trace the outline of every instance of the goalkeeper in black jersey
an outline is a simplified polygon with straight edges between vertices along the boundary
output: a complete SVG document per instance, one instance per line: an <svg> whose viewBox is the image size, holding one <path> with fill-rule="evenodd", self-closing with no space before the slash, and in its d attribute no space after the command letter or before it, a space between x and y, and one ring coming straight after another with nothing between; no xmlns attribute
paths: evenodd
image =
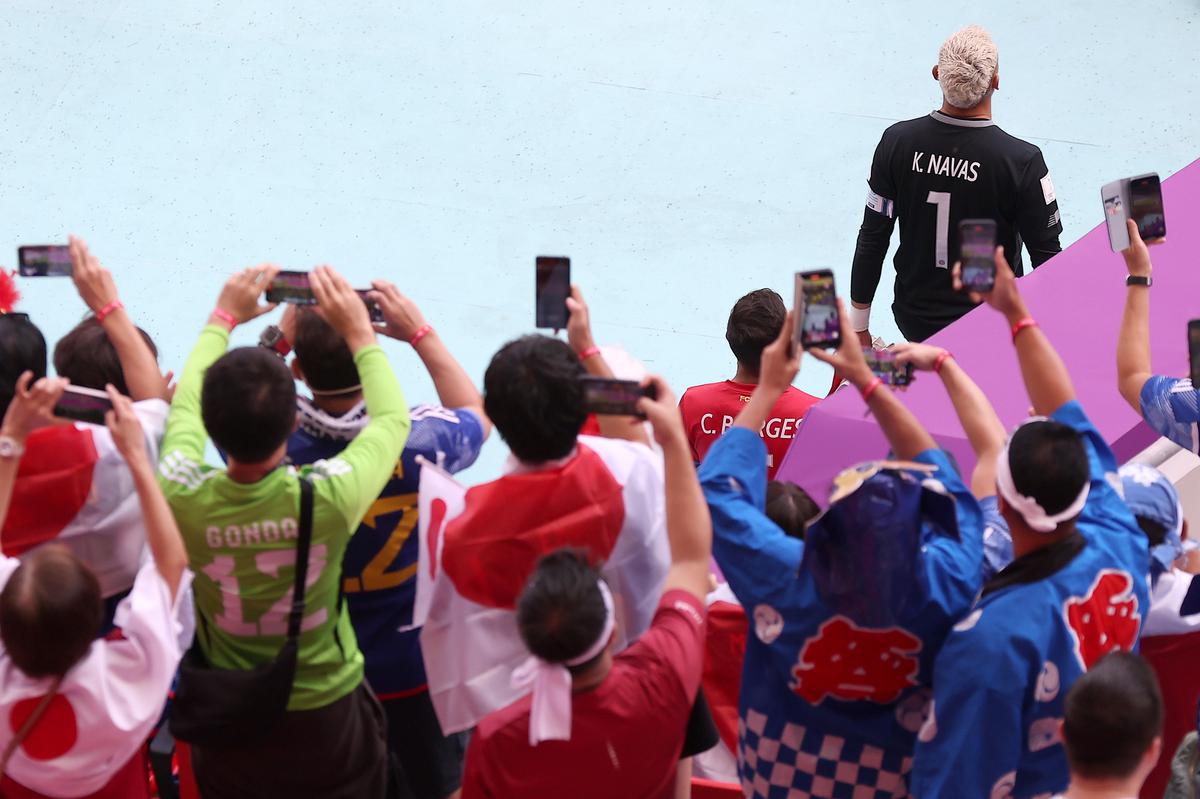
<svg viewBox="0 0 1200 799"><path fill-rule="evenodd" d="M997 226L997 239L1018 277L1023 273L1021 244L1027 248L1034 268L1060 251L1061 220L1051 179L1039 147L1005 133L991 121L991 96L999 85L996 48L987 32L973 25L954 34L942 46L933 73L945 95L941 109L922 117L894 124L883 133L872 162L866 208L854 255L851 284L851 318L863 344L870 344L869 314L895 222L900 222L900 243L894 259L896 274L893 310L899 330L911 341L923 341L975 307L965 294L953 291L951 270L959 248L958 223L964 219L993 219Z"/></svg>

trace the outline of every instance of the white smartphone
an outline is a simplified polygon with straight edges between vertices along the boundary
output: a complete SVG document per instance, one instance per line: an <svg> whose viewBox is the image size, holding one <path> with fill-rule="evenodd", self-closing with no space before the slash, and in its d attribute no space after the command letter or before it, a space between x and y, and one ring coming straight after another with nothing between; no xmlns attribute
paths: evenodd
<svg viewBox="0 0 1200 799"><path fill-rule="evenodd" d="M1128 187L1129 179L1123 179L1106 184L1102 187L1101 192L1108 234L1112 251L1119 252L1128 248L1130 244L1128 232L1126 223L1129 217Z"/></svg>

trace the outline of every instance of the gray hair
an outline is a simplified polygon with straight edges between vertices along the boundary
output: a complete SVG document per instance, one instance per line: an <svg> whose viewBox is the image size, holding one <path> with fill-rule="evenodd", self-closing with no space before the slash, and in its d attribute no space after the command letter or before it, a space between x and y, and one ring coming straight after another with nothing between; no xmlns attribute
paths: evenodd
<svg viewBox="0 0 1200 799"><path fill-rule="evenodd" d="M951 35L941 46L938 59L939 73L939 82L945 98L950 105L962 109L970 108L979 104L987 94L997 70L998 52L994 42L986 30L981 27L972 25L964 28Z"/></svg>

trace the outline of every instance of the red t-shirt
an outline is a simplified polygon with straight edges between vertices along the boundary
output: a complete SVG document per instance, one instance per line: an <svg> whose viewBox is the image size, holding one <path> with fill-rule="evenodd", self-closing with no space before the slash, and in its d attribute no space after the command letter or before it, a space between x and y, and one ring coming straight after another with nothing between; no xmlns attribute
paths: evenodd
<svg viewBox="0 0 1200 799"><path fill-rule="evenodd" d="M679 402L693 458L697 463L701 462L714 441L730 427L753 393L755 385L726 381L687 388ZM821 399L789 386L773 407L770 415L760 431L768 450L768 480L773 479L804 415Z"/></svg>
<svg viewBox="0 0 1200 799"><path fill-rule="evenodd" d="M595 799L658 799L672 795L687 722L699 686L703 662L704 634L704 607L701 601L684 590L672 590L662 596L651 627L632 645L614 658L611 672L598 687L573 695L571 737L570 741L544 741L534 748L529 745L529 713L532 699L529 695L486 717L479 724L468 746L462 799L500 799L504 797Z"/></svg>

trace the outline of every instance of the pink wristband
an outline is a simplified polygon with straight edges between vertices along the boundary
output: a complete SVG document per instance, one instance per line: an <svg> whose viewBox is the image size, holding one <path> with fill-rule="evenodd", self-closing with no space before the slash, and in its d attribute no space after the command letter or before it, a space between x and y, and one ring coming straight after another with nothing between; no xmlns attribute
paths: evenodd
<svg viewBox="0 0 1200 799"><path fill-rule="evenodd" d="M578 354L580 361L585 361L593 356L601 354L601 350L598 346L594 345L589 347Z"/></svg>
<svg viewBox="0 0 1200 799"><path fill-rule="evenodd" d="M411 346L415 348L419 342L433 330L432 326L428 324L425 324L417 331L409 342Z"/></svg>
<svg viewBox="0 0 1200 799"><path fill-rule="evenodd" d="M1025 317L1016 322L1012 327L1011 331L1014 342L1019 332L1030 327L1037 327L1038 323L1031 317Z"/></svg>
<svg viewBox="0 0 1200 799"><path fill-rule="evenodd" d="M937 358L934 363L932 369L935 374L939 373L946 360L954 358L954 354L948 351L943 351Z"/></svg>
<svg viewBox="0 0 1200 799"><path fill-rule="evenodd" d="M232 331L239 323L237 319L231 314L223 309L218 307L213 309L211 315L216 317L227 323Z"/></svg>
<svg viewBox="0 0 1200 799"><path fill-rule="evenodd" d="M95 313L95 317L97 321L102 323L106 317L110 315L113 312L124 307L122 302L118 299L115 299L107 304Z"/></svg>
<svg viewBox="0 0 1200 799"><path fill-rule="evenodd" d="M882 379L876 375L861 391L861 396L866 403L870 398L883 383Z"/></svg>

